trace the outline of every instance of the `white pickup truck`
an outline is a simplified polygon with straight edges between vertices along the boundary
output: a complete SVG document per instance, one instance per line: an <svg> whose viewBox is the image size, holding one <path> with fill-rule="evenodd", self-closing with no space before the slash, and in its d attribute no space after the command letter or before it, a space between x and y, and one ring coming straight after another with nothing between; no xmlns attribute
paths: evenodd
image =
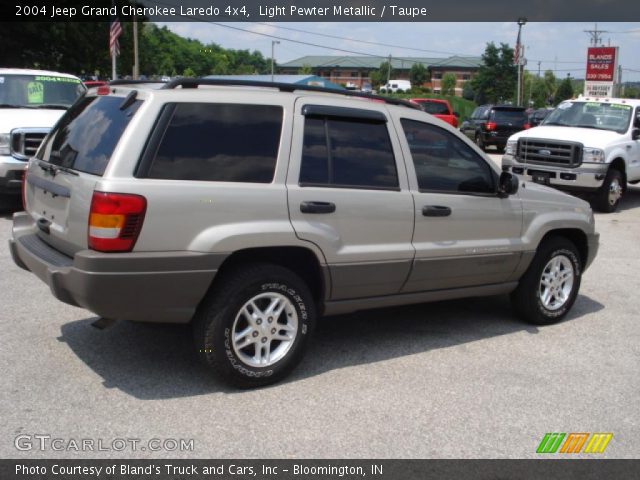
<svg viewBox="0 0 640 480"><path fill-rule="evenodd" d="M72 75L50 71L0 68L0 209L7 204L15 204L15 200L19 197L23 173L29 157L33 156L46 135L60 117L76 99L86 91L79 78Z"/></svg>
<svg viewBox="0 0 640 480"><path fill-rule="evenodd" d="M573 192L582 192L591 195L594 207L603 212L616 211L628 183L634 184L640 182L640 100L582 98L563 102L550 114L540 126L514 134L508 140L502 162L503 170L511 172L529 180Z"/></svg>

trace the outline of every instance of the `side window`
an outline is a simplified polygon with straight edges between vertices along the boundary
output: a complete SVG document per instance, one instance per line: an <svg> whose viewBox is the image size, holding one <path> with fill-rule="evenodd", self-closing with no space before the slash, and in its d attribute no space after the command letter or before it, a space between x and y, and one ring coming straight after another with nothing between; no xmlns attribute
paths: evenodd
<svg viewBox="0 0 640 480"><path fill-rule="evenodd" d="M481 108L478 107L472 112L471 117L472 119L476 119L480 117Z"/></svg>
<svg viewBox="0 0 640 480"><path fill-rule="evenodd" d="M270 183L273 179L281 135L283 112L281 106L197 103L181 103L175 105L175 110L159 144L148 173L149 178L212 181Z"/></svg>
<svg viewBox="0 0 640 480"><path fill-rule="evenodd" d="M402 118L401 122L410 150L415 168L420 191L437 191L455 193L477 193L486 194L495 192L495 174L483 158L479 156L463 141L451 133L434 125Z"/></svg>
<svg viewBox="0 0 640 480"><path fill-rule="evenodd" d="M300 178L300 186L349 187L371 189L397 189L399 185L394 155L386 124L362 119L350 119L306 116L305 123Z"/></svg>

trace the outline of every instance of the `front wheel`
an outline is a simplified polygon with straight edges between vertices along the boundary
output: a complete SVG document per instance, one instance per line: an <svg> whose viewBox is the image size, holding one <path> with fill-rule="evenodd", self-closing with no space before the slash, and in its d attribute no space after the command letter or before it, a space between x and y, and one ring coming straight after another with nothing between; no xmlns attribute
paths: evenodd
<svg viewBox="0 0 640 480"><path fill-rule="evenodd" d="M198 310L194 322L194 335L197 351L202 361L229 383L240 388L250 388L275 383L290 373L301 360L308 340L315 324L315 308L312 296L306 284L293 272L277 265L262 264L240 268L220 279Z"/></svg>
<svg viewBox="0 0 640 480"><path fill-rule="evenodd" d="M617 209L624 193L625 188L623 176L621 172L614 168L610 168L600 189L596 194L594 201L594 207L598 210L605 213L612 213Z"/></svg>
<svg viewBox="0 0 640 480"><path fill-rule="evenodd" d="M582 266L578 250L572 241L562 237L552 237L542 242L530 266L521 279L518 286L511 296L512 304L516 312L523 320L536 325L546 325L558 322L568 313L576 299L580 286Z"/></svg>

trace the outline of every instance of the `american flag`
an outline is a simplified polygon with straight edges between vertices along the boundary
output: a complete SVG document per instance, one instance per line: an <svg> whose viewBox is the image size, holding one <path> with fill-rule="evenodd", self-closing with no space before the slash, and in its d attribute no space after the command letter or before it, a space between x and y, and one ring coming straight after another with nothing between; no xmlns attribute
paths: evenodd
<svg viewBox="0 0 640 480"><path fill-rule="evenodd" d="M122 28L117 15L112 20L110 27L109 49L112 57L119 56L120 52L119 42L118 39L122 33Z"/></svg>
<svg viewBox="0 0 640 480"><path fill-rule="evenodd" d="M520 65L522 45L521 44L521 29L519 29L515 48L514 53L514 65Z"/></svg>

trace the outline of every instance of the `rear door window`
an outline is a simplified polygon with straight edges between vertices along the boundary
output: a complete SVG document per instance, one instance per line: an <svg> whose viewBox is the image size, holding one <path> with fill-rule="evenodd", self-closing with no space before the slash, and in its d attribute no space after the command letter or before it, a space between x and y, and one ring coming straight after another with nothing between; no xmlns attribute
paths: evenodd
<svg viewBox="0 0 640 480"><path fill-rule="evenodd" d="M279 149L283 118L283 110L281 106L233 104L182 103L170 104L166 107L175 109L165 130L157 133L162 136L154 156L147 176L151 178L164 179L264 183L270 183L273 178Z"/></svg>
<svg viewBox="0 0 640 480"><path fill-rule="evenodd" d="M524 111L518 110L499 109L495 109L492 113L491 118L495 123L506 124L524 124L526 121L526 115Z"/></svg>
<svg viewBox="0 0 640 480"><path fill-rule="evenodd" d="M103 175L113 152L125 129L142 102L138 100L131 102L123 103L123 97L105 96L83 98L66 111L36 156L53 164L99 176Z"/></svg>

